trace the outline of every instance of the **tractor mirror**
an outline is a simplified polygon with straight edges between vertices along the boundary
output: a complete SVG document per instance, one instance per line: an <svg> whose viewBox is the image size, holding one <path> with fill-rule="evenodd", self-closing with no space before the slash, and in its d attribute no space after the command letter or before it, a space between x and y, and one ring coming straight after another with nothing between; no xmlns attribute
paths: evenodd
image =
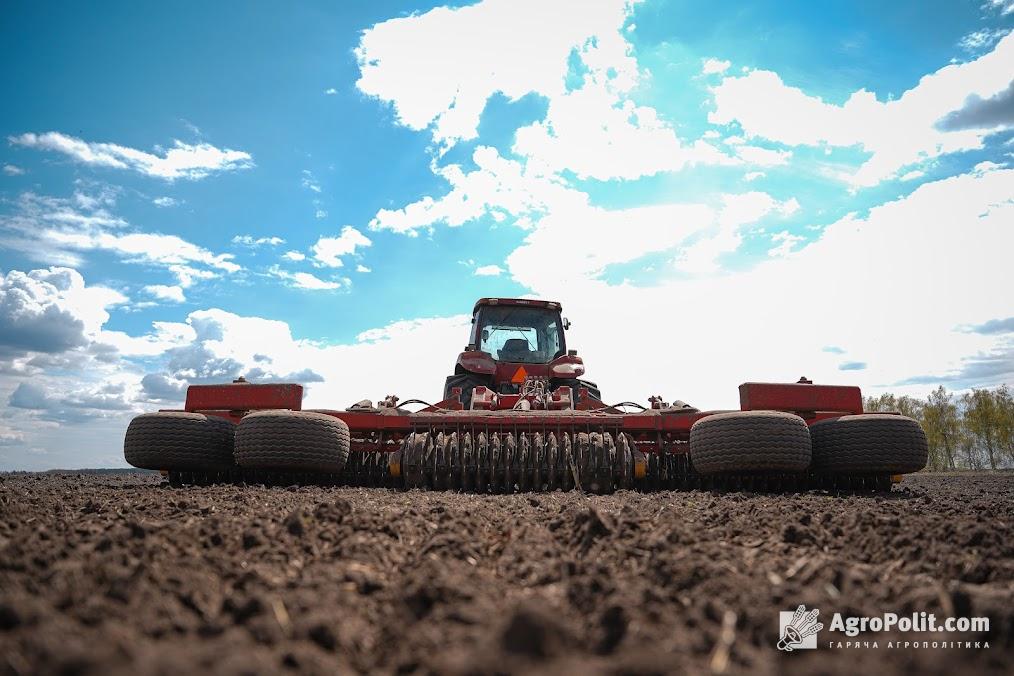
<svg viewBox="0 0 1014 676"><path fill-rule="evenodd" d="M569 330L571 323L569 319L565 317L564 317L562 321L563 326L564 330Z"/></svg>
<svg viewBox="0 0 1014 676"><path fill-rule="evenodd" d="M488 341L489 337L489 333L488 329L484 329L481 334L482 341L484 342Z"/></svg>

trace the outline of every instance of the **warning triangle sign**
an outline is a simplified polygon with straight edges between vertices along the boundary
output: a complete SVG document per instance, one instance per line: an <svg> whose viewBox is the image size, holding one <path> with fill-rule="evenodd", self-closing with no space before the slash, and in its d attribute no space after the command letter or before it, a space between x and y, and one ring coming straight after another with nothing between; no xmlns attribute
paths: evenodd
<svg viewBox="0 0 1014 676"><path fill-rule="evenodd" d="M511 379L511 382L517 384L523 383L527 377L527 370L522 366L517 369L517 370Z"/></svg>

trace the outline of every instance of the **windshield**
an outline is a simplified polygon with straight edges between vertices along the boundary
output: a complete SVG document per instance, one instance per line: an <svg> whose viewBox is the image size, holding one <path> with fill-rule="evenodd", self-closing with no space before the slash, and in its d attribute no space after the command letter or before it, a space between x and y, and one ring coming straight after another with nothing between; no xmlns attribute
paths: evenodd
<svg viewBox="0 0 1014 676"><path fill-rule="evenodd" d="M558 312L546 309L514 306L485 306L480 312L478 332L479 349L490 354L498 361L525 363L547 363L562 354L562 343Z"/></svg>

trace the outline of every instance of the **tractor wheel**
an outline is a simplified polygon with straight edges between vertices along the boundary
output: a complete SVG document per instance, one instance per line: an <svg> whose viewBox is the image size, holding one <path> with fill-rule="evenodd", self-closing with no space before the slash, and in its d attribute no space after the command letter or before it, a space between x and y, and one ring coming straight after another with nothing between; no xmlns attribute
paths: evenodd
<svg viewBox="0 0 1014 676"><path fill-rule="evenodd" d="M443 399L447 399L451 397L451 390L455 387L460 387L462 392L461 397L461 401L465 410L469 410L471 406L472 391L475 386L490 386L489 380L470 373L462 373L446 377Z"/></svg>
<svg viewBox="0 0 1014 676"><path fill-rule="evenodd" d="M308 472L337 473L341 471L349 457L350 447L349 429L345 422L331 415L304 411L269 410L250 413L241 420L236 430L235 453L237 463L243 468Z"/></svg>
<svg viewBox="0 0 1014 676"><path fill-rule="evenodd" d="M726 473L777 472L800 472L807 469L811 460L811 443L809 430L801 417L792 414L774 411L738 411L707 416L694 423L690 431L690 461L695 471L702 475Z"/></svg>
<svg viewBox="0 0 1014 676"><path fill-rule="evenodd" d="M130 422L124 440L124 457L129 464L139 468L158 470L215 471L234 469L235 465L233 458L233 445L235 424L223 418L188 412L158 412L139 415Z"/></svg>
<svg viewBox="0 0 1014 676"><path fill-rule="evenodd" d="M810 428L813 446L813 470L818 473L837 474L899 474L915 472L925 467L928 457L927 437L918 422L905 416L884 414L863 414L843 416L814 423Z"/></svg>

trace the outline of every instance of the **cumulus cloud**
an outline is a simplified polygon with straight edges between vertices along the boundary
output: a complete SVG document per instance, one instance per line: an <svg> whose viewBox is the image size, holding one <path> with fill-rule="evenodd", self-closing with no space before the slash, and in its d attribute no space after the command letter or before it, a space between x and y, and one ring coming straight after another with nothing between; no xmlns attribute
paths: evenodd
<svg viewBox="0 0 1014 676"><path fill-rule="evenodd" d="M183 289L179 286L157 285L149 285L144 287L144 290L157 299L178 303L186 302Z"/></svg>
<svg viewBox="0 0 1014 676"><path fill-rule="evenodd" d="M156 207L163 208L167 208L175 206L181 203L172 197L164 196L153 198L152 202Z"/></svg>
<svg viewBox="0 0 1014 676"><path fill-rule="evenodd" d="M10 357L33 352L58 353L85 346L109 318L107 308L126 302L127 298L115 290L97 286L86 286L83 278L76 270L58 267L23 272L14 270L0 276L0 357Z"/></svg>
<svg viewBox="0 0 1014 676"><path fill-rule="evenodd" d="M31 382L21 382L7 399L10 407L37 412L42 420L65 422L84 422L94 415L106 413L122 413L132 409L132 393L123 382L109 382L95 385L69 393L52 391Z"/></svg>
<svg viewBox="0 0 1014 676"><path fill-rule="evenodd" d="M651 107L634 102L633 93L643 78L624 28L635 3L623 0L589 3L576 0L548 3L533 0L485 0L474 5L452 9L441 6L426 13L382 22L365 31L356 52L362 76L356 85L362 91L392 105L401 124L415 130L429 129L442 150L477 136L479 120L488 100L497 93L512 101L534 93L549 101L545 118L517 131L513 149L539 173L552 174L566 169L583 178L628 179L679 169L692 163L727 163L729 158L704 141L684 145L672 127ZM526 35L524 50L518 48L516 35ZM568 87L568 76L579 80Z"/></svg>
<svg viewBox="0 0 1014 676"><path fill-rule="evenodd" d="M310 384L304 407L344 407L364 398L378 400L391 393L430 399L441 395L444 376L453 369L454 346L466 339L470 317L465 315L443 318L404 320L362 333L351 343L325 346L315 342L294 338L285 322L256 317L241 316L218 309L191 312L186 322L195 329L191 341L168 352L164 369L141 382L151 399L169 400L181 398L183 383L208 382L225 382L241 375L259 382L288 380ZM447 354L446 363L436 360L418 361L417 354Z"/></svg>
<svg viewBox="0 0 1014 676"><path fill-rule="evenodd" d="M939 127L948 131L967 129L988 129L1014 126L1014 78L1010 85L1004 90L991 97L986 99L974 94L967 98L963 107L946 115L939 123Z"/></svg>
<svg viewBox="0 0 1014 676"><path fill-rule="evenodd" d="M499 92L513 101L531 93L550 97L564 93L571 52L595 41L614 53L623 37L617 36L629 10L627 0L588 3L577 0L549 3L532 0L489 0L460 8L439 7L425 13L385 21L365 30L355 53L362 73L356 87L365 93L392 105L400 124L419 131L431 127L437 142L448 143L476 137L479 119L488 99ZM524 48L519 50L518 35L525 35Z"/></svg>
<svg viewBox="0 0 1014 676"><path fill-rule="evenodd" d="M1010 124L1009 103L1002 93L1009 90L1011 82L1010 62L1014 62L1014 34L1001 39L992 51L970 62L949 65L921 79L917 85L894 100L882 102L871 92L863 90L853 93L843 105L832 104L787 84L774 72L757 69L742 76L725 77L713 90L715 106L708 119L715 124L737 123L749 137L758 137L792 146L860 147L871 155L857 170L843 173L841 177L856 187L868 187L894 177L907 168L945 154L981 148L986 135ZM944 129L937 126L940 119L967 106L969 100L975 110L968 115L967 123Z"/></svg>
<svg viewBox="0 0 1014 676"><path fill-rule="evenodd" d="M100 143L90 142L58 132L50 132L39 134L30 132L8 137L10 144L31 148L59 152L82 164L132 170L146 175L171 181L182 178L191 180L204 178L214 173L245 169L253 166L252 157L246 152L228 149L220 149L207 143L192 145L175 139L172 147L167 150L157 147L155 154L111 143Z"/></svg>
<svg viewBox="0 0 1014 676"><path fill-rule="evenodd" d="M187 385L185 381L177 380L164 374L149 373L141 378L142 397L148 401L182 403L185 398L186 389Z"/></svg>
<svg viewBox="0 0 1014 676"><path fill-rule="evenodd" d="M701 73L704 75L720 74L726 72L731 65L730 61L713 58L707 58L702 60L702 68Z"/></svg>
<svg viewBox="0 0 1014 676"><path fill-rule="evenodd" d="M8 176L15 176L22 175L25 173L24 169L12 164L5 164L3 167L3 173Z"/></svg>
<svg viewBox="0 0 1014 676"><path fill-rule="evenodd" d="M265 245L272 246L278 246L285 243L285 239L275 236L256 238L250 235L235 235L231 241L235 244L252 247L257 247Z"/></svg>
<svg viewBox="0 0 1014 676"><path fill-rule="evenodd" d="M324 280L310 273L304 272L291 272L282 269L276 265L269 268L269 274L284 281L291 287L308 290L333 290L341 288L348 283L348 280Z"/></svg>
<svg viewBox="0 0 1014 676"><path fill-rule="evenodd" d="M584 256L555 257L552 272L545 271L544 256L526 255L524 245L508 258L508 271L537 296L561 299L575 326L568 340L583 356L609 399L645 399L646 391L679 381L682 391L666 394L709 407L733 407L737 383L749 380L792 380L804 374L819 382L843 382L840 357L823 349L830 345L849 352L850 361L867 363L858 382L870 391L890 389L919 395L928 385L949 379L957 387L997 385L1014 370L1014 356L1007 333L968 331L967 326L994 326L989 319L1014 316L1010 294L981 292L1014 287L1008 252L1014 249L1014 169L993 169L923 184L907 196L874 208L863 216L851 214L823 228L820 238L785 257L773 257L748 268L711 277L677 278L644 285L609 283L595 276L603 261L591 266ZM660 385L651 386L643 370L630 368L629 360L617 359L617 345L629 344L629 327L656 316L659 329L673 337L671 348L652 356L650 370ZM906 294L903 303L891 294L855 294L856 285L882 276L887 269L895 280L918 280L919 294ZM578 232L561 217L557 242L573 241ZM624 218L620 230L631 240L642 240L641 229L631 230L633 219ZM598 233L595 222L581 221L580 233ZM661 317L657 308L671 307L678 298L678 312ZM613 240L599 248L611 259L624 257L611 253ZM911 377L924 377L921 385L912 384ZM700 214L703 225L711 222L707 213ZM686 225L688 216L671 220Z"/></svg>
<svg viewBox="0 0 1014 676"><path fill-rule="evenodd" d="M340 257L354 254L358 248L364 248L372 245L372 241L352 226L345 226L338 237L320 237L311 249L315 263L322 266L333 267L341 267L343 263Z"/></svg>
<svg viewBox="0 0 1014 676"><path fill-rule="evenodd" d="M307 255L297 251L288 251L282 255L283 259L296 262L305 260Z"/></svg>
<svg viewBox="0 0 1014 676"><path fill-rule="evenodd" d="M452 164L435 171L450 184L450 191L436 199L428 196L395 210L381 209L370 223L371 230L389 230L414 236L419 229L429 228L440 222L454 228L488 214L495 218L508 216L526 217L546 211L550 204L556 205L586 203L587 195L568 187L558 178L548 177L526 169L520 162L502 157L495 148L480 146L471 154L476 170L466 171L460 165Z"/></svg>
<svg viewBox="0 0 1014 676"><path fill-rule="evenodd" d="M478 276L499 276L505 271L498 265L493 264L477 267L473 275Z"/></svg>

